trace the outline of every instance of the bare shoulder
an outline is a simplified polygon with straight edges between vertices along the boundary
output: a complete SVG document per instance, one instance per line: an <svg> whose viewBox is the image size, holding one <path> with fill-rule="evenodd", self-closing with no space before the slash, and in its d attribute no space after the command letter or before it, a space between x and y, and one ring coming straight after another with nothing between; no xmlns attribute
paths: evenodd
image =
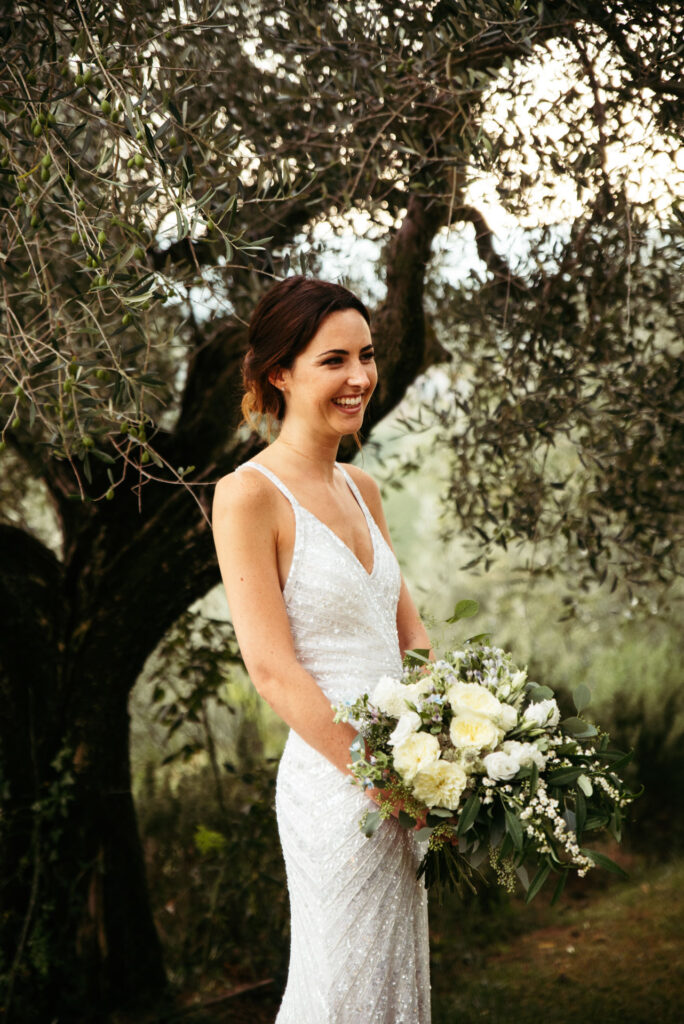
<svg viewBox="0 0 684 1024"><path fill-rule="evenodd" d="M215 524L227 518L234 519L243 519L253 522L257 520L262 522L273 518L276 507L274 488L261 472L248 470L226 474L217 482L214 493L212 517Z"/></svg>

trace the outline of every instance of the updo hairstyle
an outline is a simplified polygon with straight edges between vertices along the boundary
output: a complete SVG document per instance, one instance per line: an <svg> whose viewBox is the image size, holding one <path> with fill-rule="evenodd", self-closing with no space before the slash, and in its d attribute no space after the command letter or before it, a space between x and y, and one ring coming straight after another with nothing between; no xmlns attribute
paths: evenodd
<svg viewBox="0 0 684 1024"><path fill-rule="evenodd" d="M278 282L263 295L255 308L250 320L248 333L249 347L243 363L243 383L245 391L241 404L244 423L257 428L262 418L280 423L285 413L285 402L282 393L269 382L269 375L279 368L290 369L296 357L304 350L326 318L334 312L349 309L357 310L370 326L370 315L365 305L351 292L341 285L296 274Z"/></svg>

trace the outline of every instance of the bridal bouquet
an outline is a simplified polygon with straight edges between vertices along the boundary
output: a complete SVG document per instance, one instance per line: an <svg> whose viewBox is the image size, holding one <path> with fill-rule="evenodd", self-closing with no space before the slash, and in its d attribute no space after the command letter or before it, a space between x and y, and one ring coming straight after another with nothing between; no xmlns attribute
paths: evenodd
<svg viewBox="0 0 684 1024"><path fill-rule="evenodd" d="M416 837L428 843L419 871L428 885L446 883L460 888L464 881L471 889L479 865L488 857L499 883L512 890L517 876L531 901L552 872L559 874L554 900L559 897L571 869L583 876L594 865L625 875L608 856L585 847L585 836L606 829L619 841L623 808L634 798L617 774L630 756L608 749L608 736L579 716L589 702L590 690L583 684L573 693L577 716L562 720L552 690L528 680L526 671L516 668L510 655L479 636L446 653L437 661L428 661L426 652L409 652L400 678L381 678L370 692L336 709L336 720L352 721L360 732L351 747L352 773L361 785L383 791L382 805L362 818L362 828L368 837L399 803L399 823L409 830L424 822ZM530 880L528 866L536 870Z"/></svg>

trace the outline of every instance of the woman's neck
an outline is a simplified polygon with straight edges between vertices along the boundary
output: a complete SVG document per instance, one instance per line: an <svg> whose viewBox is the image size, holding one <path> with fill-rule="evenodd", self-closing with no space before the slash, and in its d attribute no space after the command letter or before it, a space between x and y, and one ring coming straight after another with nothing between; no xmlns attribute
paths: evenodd
<svg viewBox="0 0 684 1024"><path fill-rule="evenodd" d="M314 436L301 434L293 429L288 431L284 424L280 434L270 447L273 451L277 451L280 457L285 459L292 467L328 482L332 481L339 445L339 438L324 439Z"/></svg>

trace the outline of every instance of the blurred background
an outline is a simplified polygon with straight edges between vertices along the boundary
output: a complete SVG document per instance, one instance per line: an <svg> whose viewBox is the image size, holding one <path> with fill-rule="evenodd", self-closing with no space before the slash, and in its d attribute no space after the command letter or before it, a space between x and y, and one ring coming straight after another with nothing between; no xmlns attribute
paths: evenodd
<svg viewBox="0 0 684 1024"><path fill-rule="evenodd" d="M0 970L4 1021L36 1022L273 1021L288 968L288 904L273 807L275 775L286 732L244 675L218 573L209 525L213 485L266 443L239 423L240 372L250 311L268 284L295 271L343 282L370 305L380 375L361 449L342 450L378 480L401 567L438 649L466 635L445 622L461 598L480 603L470 632L488 632L566 705L580 681L593 691L587 715L634 755L626 772L638 797L621 845L603 847L630 875L628 882L595 872L571 884L554 908L544 892L530 905L495 888L431 903L433 1022L679 1022L684 984L682 933L684 730L681 608L684 475L682 13L677 3L490 0L243 3L81 0L56 7L16 0L0 13L0 224L2 325L0 336Z"/></svg>

